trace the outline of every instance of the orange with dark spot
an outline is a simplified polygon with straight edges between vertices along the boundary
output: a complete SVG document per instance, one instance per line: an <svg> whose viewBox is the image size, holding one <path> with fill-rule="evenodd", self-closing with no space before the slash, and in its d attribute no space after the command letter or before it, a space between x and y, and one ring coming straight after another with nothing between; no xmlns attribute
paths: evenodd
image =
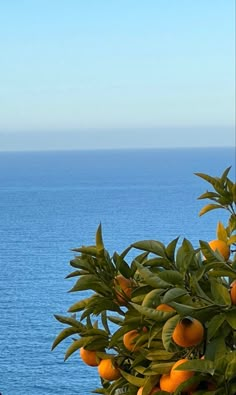
<svg viewBox="0 0 236 395"><path fill-rule="evenodd" d="M185 348L195 346L201 343L204 337L204 328L201 322L198 320L194 318L190 317L185 317L178 322L173 332L172 337L173 341L178 345Z"/></svg>

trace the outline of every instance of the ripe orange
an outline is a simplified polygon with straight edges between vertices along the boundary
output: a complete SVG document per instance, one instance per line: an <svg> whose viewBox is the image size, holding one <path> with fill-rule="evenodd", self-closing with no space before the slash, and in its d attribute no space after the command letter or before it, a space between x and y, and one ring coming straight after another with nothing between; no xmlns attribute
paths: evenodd
<svg viewBox="0 0 236 395"><path fill-rule="evenodd" d="M201 343L204 337L204 328L200 321L194 318L190 317L185 317L178 322L173 332L172 337L173 341L178 345L182 347L188 347L195 346Z"/></svg>
<svg viewBox="0 0 236 395"><path fill-rule="evenodd" d="M175 370L176 367L187 361L187 359L179 359L173 366L169 374L163 374L160 379L160 389L163 391L169 392L171 393L175 391L179 385L186 381L194 375L194 372L181 370ZM186 391L188 390L187 388Z"/></svg>
<svg viewBox="0 0 236 395"><path fill-rule="evenodd" d="M123 338L123 342L126 348L130 351L137 351L138 349L138 347L133 343L135 343L135 339L139 334L138 330L134 329L124 334Z"/></svg>
<svg viewBox="0 0 236 395"><path fill-rule="evenodd" d="M167 312L175 311L175 309L167 304L161 304L157 306L156 309L156 310L160 311Z"/></svg>
<svg viewBox="0 0 236 395"><path fill-rule="evenodd" d="M149 395L153 395L159 392L160 390L160 388L158 387L154 387L149 394ZM145 387L140 387L136 395L142 395L143 391L143 388Z"/></svg>
<svg viewBox="0 0 236 395"><path fill-rule="evenodd" d="M80 354L81 358L85 364L89 365L90 366L98 366L99 362L95 351L93 351L87 350L82 347L81 349L80 347Z"/></svg>
<svg viewBox="0 0 236 395"><path fill-rule="evenodd" d="M111 381L116 380L121 377L121 376L120 372L118 368L114 366L113 361L112 359L102 359L99 364L98 367L98 372L100 376L101 377L106 380Z"/></svg>
<svg viewBox="0 0 236 395"><path fill-rule="evenodd" d="M116 296L118 301L120 305L126 305L128 300L132 297L131 296L133 285L133 280L131 279L126 278L122 275L117 275L114 280L114 284L116 291Z"/></svg>
<svg viewBox="0 0 236 395"><path fill-rule="evenodd" d="M216 239L217 240L213 240L208 243L212 250L214 251L218 250L219 253L223 256L225 260L228 260L230 255L230 249L226 242L222 240Z"/></svg>
<svg viewBox="0 0 236 395"><path fill-rule="evenodd" d="M236 280L234 280L230 285L230 293L231 301L233 305L236 305Z"/></svg>

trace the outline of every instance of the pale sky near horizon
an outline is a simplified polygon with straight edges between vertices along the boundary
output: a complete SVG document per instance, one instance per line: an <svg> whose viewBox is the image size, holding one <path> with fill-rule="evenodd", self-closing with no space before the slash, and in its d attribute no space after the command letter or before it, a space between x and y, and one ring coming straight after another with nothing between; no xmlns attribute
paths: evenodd
<svg viewBox="0 0 236 395"><path fill-rule="evenodd" d="M200 146L233 146L235 142L235 0L115 0L9 0L0 3L0 150L58 149L118 148Z"/></svg>

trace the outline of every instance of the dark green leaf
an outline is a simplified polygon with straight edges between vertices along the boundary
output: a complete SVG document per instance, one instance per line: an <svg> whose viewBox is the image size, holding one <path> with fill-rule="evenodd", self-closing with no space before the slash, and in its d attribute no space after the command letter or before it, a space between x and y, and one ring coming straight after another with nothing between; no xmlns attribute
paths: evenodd
<svg viewBox="0 0 236 395"><path fill-rule="evenodd" d="M232 308L234 309L231 309L225 312L225 318L233 330L236 330L236 308Z"/></svg>
<svg viewBox="0 0 236 395"><path fill-rule="evenodd" d="M176 271L172 270L169 270L161 272L158 275L159 278L163 280L167 283L175 286L178 285L182 285L183 283L183 278L182 274Z"/></svg>
<svg viewBox="0 0 236 395"><path fill-rule="evenodd" d="M141 306L133 303L130 304L141 314L157 322L161 322L165 321L171 316L176 313L174 311L172 312L167 312L159 311L155 309Z"/></svg>
<svg viewBox="0 0 236 395"><path fill-rule="evenodd" d="M161 242L153 240L143 240L145 241L140 241L132 244L132 247L145 251L156 254L157 255L166 258L165 247Z"/></svg>
<svg viewBox="0 0 236 395"><path fill-rule="evenodd" d="M55 318L60 322L64 324L66 324L75 328L77 328L79 333L80 333L87 329L86 328L85 325L84 325L78 321L74 318L70 317L66 317L58 315L55 315Z"/></svg>
<svg viewBox="0 0 236 395"><path fill-rule="evenodd" d="M180 297L181 296L185 295L189 292L185 289L181 288L173 288L169 290L168 290L165 294L162 300L163 303L168 303Z"/></svg>
<svg viewBox="0 0 236 395"><path fill-rule="evenodd" d="M154 288L166 288L170 287L170 284L165 281L161 280L158 276L153 274L150 270L137 262L136 261L137 268L140 274L146 283Z"/></svg>
<svg viewBox="0 0 236 395"><path fill-rule="evenodd" d="M84 343L84 339L80 338L82 339L75 340L68 348L66 352L64 360L66 361L72 354L80 348L83 347Z"/></svg>
<svg viewBox="0 0 236 395"><path fill-rule="evenodd" d="M225 321L225 315L221 313L221 314L216 315L212 318L208 324L207 333L207 340L209 341L212 339L223 324Z"/></svg>
<svg viewBox="0 0 236 395"><path fill-rule="evenodd" d="M178 236L177 238L176 238L169 243L166 248L166 254L168 258L172 261L174 261L175 257L175 252L176 248L179 238Z"/></svg>
<svg viewBox="0 0 236 395"><path fill-rule="evenodd" d="M197 372L207 373L211 375L213 375L215 370L214 367L214 362L209 360L197 359L193 359L195 360L190 360L176 367L175 370L185 370Z"/></svg>
<svg viewBox="0 0 236 395"><path fill-rule="evenodd" d="M162 334L162 339L164 348L168 351L171 352L177 351L177 349L172 340L172 335L175 328L180 319L180 317L179 315L175 315L167 320L164 325L163 327Z"/></svg>
<svg viewBox="0 0 236 395"><path fill-rule="evenodd" d="M55 347L65 339L70 336L76 333L78 333L78 329L73 327L69 327L62 330L55 339L54 341L51 349L53 350Z"/></svg>
<svg viewBox="0 0 236 395"><path fill-rule="evenodd" d="M216 279L214 278L210 278L211 292L214 299L215 303L220 304L224 304L231 305L231 300L229 292L227 288Z"/></svg>

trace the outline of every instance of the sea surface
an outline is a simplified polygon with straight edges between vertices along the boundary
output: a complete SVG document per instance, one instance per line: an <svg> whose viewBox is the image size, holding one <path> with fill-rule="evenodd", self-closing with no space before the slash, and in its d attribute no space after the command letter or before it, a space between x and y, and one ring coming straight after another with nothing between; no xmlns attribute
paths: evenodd
<svg viewBox="0 0 236 395"><path fill-rule="evenodd" d="M121 252L132 242L145 239L155 239L167 243L178 236L187 238L197 247L200 239L207 240L214 239L217 220L226 221L227 217L221 209L201 217L197 216L204 202L196 199L211 186L196 176L195 171L219 176L227 166L232 166L230 177L235 178L235 150L231 148L204 148L206 149L132 150L52 152L0 153L0 392L4 395L89 395L99 384L96 368L90 368L82 363L77 352L64 363L64 354L69 343L62 343L51 353L52 341L64 326L54 319L54 314L67 315L67 308L84 295L67 293L74 282L64 278L71 270L68 262L74 256L71 248L93 244L97 226L102 223L105 245L111 254L115 251Z"/></svg>

